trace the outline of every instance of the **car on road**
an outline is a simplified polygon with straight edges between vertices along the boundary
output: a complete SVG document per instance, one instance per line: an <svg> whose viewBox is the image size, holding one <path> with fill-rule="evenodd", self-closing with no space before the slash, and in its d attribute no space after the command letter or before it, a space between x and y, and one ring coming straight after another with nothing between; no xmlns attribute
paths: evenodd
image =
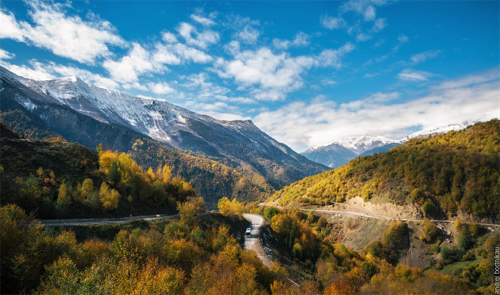
<svg viewBox="0 0 500 295"><path fill-rule="evenodd" d="M251 235L251 227L250 227L246 229L246 235L249 236Z"/></svg>

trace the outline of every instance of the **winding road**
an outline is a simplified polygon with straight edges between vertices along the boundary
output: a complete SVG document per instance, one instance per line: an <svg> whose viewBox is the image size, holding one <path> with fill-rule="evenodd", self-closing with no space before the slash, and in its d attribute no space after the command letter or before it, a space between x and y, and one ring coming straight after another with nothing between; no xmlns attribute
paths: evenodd
<svg viewBox="0 0 500 295"><path fill-rule="evenodd" d="M62 219L40 220L41 223L46 226L68 226L91 225L112 224L125 223L130 222L136 220L143 220L148 221L157 219L170 218L174 217L179 216L178 214L172 215L160 214L155 215L147 215L126 217L116 218L93 218L71 219Z"/></svg>
<svg viewBox="0 0 500 295"><path fill-rule="evenodd" d="M250 236L246 235L245 236L244 249L254 251L259 259L262 261L264 265L270 267L272 263L268 257L265 254L261 244L259 241L260 228L264 223L264 217L259 215L253 214L243 214L243 217L251 222L251 232Z"/></svg>

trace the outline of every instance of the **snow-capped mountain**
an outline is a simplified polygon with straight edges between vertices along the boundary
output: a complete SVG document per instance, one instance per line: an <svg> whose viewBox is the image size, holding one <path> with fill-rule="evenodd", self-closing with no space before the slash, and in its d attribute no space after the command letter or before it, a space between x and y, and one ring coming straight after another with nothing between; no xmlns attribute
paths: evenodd
<svg viewBox="0 0 500 295"><path fill-rule="evenodd" d="M389 139L385 137L381 136L377 136L363 135L364 136L343 138L339 140L335 141L329 144L336 144L344 147L352 151L357 154L360 154L372 149L383 146L389 144L396 143L400 143L400 141Z"/></svg>
<svg viewBox="0 0 500 295"><path fill-rule="evenodd" d="M327 166L331 168L335 168L341 166L345 164L358 155L356 153L345 147L338 144L331 144L329 145L310 149L302 153L302 155L311 160L322 164Z"/></svg>
<svg viewBox="0 0 500 295"><path fill-rule="evenodd" d="M428 129L412 133L406 139L425 137L429 135L433 135L442 133L446 133L450 131L458 131L466 128L467 127L472 125L472 123L465 122L463 123L452 124L445 126L438 127L436 128Z"/></svg>
<svg viewBox="0 0 500 295"><path fill-rule="evenodd" d="M326 145L309 149L301 154L309 159L328 166L328 167L335 168L343 165L347 163L351 160L361 155L371 155L375 153L384 152L395 146L399 145L402 141L389 139L382 136L377 136L363 135L365 136L344 138L332 142Z"/></svg>
<svg viewBox="0 0 500 295"><path fill-rule="evenodd" d="M90 85L75 77L43 81L38 81L20 77L0 66L0 96L4 105L12 99L58 134L93 148L99 136L109 141L108 134L100 134L104 128L96 122L85 119L86 126L76 126L72 119L62 119L70 110L109 126L120 126L146 136L175 148L191 151L208 156L224 164L240 169L246 169L264 176L271 184L277 187L287 184L304 177L325 171L326 167L305 158L263 132L250 121L224 121L196 113L164 101L130 96L121 92L109 90ZM95 134L96 139L87 137L83 140L74 135L80 132ZM130 143L122 142L119 148Z"/></svg>
<svg viewBox="0 0 500 295"><path fill-rule="evenodd" d="M210 117L201 115L171 104L165 101L131 96L120 92L101 88L87 84L77 77L72 77L43 81L37 81L16 76L11 73L10 77L16 79L37 93L44 94L56 99L58 103L68 106L80 113L91 117L101 122L119 124L138 132L149 136L154 139L178 147L182 144L174 139L183 131L190 130L188 120L195 120L207 123L214 123L223 125L237 132L244 125L252 126L251 121L238 121L234 122L220 121Z"/></svg>
<svg viewBox="0 0 500 295"><path fill-rule="evenodd" d="M398 140L394 140L381 136L374 136L366 135L358 137L349 137L334 141L326 145L312 148L300 154L304 155L307 158L332 168L338 167L347 163L351 160L359 156L374 155L372 154L385 152L396 146L400 145L409 139L444 133L454 130L455 131L461 130L471 125L471 123L452 124L436 128L428 129L412 133L405 138Z"/></svg>

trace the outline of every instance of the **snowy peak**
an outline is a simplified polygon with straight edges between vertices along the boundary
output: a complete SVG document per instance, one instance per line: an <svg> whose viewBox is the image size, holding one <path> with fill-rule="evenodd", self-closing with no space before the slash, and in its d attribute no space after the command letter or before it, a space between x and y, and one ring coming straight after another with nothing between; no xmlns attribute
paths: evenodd
<svg viewBox="0 0 500 295"><path fill-rule="evenodd" d="M467 127L472 125L472 123L466 122L462 123L452 124L445 126L443 126L435 128L428 129L412 133L406 138L409 139L414 138L425 137L429 135L433 135L437 134L446 133L450 131L458 131L466 128Z"/></svg>
<svg viewBox="0 0 500 295"><path fill-rule="evenodd" d="M394 140L381 136L376 136L364 135L359 137L353 137L343 138L339 140L332 142L330 145L336 144L346 148L358 154L360 154L366 151L382 146L389 144L395 143L399 143L399 141Z"/></svg>
<svg viewBox="0 0 500 295"><path fill-rule="evenodd" d="M221 125L233 130L258 129L251 121L226 121L218 120L208 116L201 115L171 104L166 101L162 100L131 96L114 90L109 90L88 84L77 77L70 77L40 81L20 77L0 66L0 77L20 83L38 93L54 98L61 104L68 106L82 114L89 116L101 122L123 125L136 131L149 136L156 140L178 147L179 143L174 141L173 137L184 131L191 131L190 124L197 124L193 121L205 124L214 124Z"/></svg>
<svg viewBox="0 0 500 295"><path fill-rule="evenodd" d="M361 155L370 155L374 153L383 152L401 143L400 141L393 140L380 136L363 135L359 137L354 137L344 138L331 142L330 144L310 149L301 154L311 160L325 165L332 168L338 167L347 163L351 160Z"/></svg>
<svg viewBox="0 0 500 295"><path fill-rule="evenodd" d="M81 134L90 144L89 134L97 134L101 131L94 129L103 124L116 125L146 136L175 148L209 156L225 165L230 165L262 175L277 187L285 185L302 178L325 171L327 167L308 160L263 132L250 121L224 121L190 111L162 100L131 96L120 92L101 88L88 84L76 77L39 81L19 77L0 67L0 80L7 82L0 87L9 87L9 97L30 112L38 111L34 114L64 136L80 139L72 136ZM70 118L90 117L101 123L99 124L92 123L87 126L77 126ZM60 111L69 108L71 112ZM106 134L99 134L102 136L108 140ZM64 112L68 116L61 116ZM125 145L129 143L119 143Z"/></svg>

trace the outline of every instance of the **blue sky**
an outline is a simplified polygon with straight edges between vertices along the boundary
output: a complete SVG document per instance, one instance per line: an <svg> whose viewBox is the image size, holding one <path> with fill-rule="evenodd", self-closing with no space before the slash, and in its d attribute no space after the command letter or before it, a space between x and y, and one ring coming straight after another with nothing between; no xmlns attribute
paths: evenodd
<svg viewBox="0 0 500 295"><path fill-rule="evenodd" d="M499 1L389 1L385 0L339 1L88 1L56 2L32 1L0 1L0 64L19 75L35 79L49 79L67 76L77 76L89 83L139 96L158 98L219 119L252 119L257 126L280 141L299 151L343 137L369 134L398 139L413 131L455 123L482 121L500 116L500 24Z"/></svg>

